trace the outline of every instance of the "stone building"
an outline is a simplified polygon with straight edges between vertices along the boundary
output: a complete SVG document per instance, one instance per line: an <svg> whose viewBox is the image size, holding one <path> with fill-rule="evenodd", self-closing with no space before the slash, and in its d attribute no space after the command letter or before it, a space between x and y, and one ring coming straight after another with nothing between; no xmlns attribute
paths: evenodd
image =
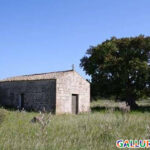
<svg viewBox="0 0 150 150"><path fill-rule="evenodd" d="M69 71L65 71L46 73L38 74L26 75L8 78L3 80L0 80L0 104L3 106L11 107L16 108L23 108L26 110L31 110L38 111L43 109L45 107L46 111L53 112L57 114L68 113L72 113L76 114L80 112L88 112L90 109L90 86L89 82L82 78L76 71L72 70L67 70Z"/></svg>

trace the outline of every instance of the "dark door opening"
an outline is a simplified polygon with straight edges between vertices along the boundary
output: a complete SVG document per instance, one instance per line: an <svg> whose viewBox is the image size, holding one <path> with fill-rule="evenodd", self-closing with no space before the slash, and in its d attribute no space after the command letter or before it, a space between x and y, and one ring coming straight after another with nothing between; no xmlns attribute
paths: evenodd
<svg viewBox="0 0 150 150"><path fill-rule="evenodd" d="M50 82L50 103L49 101L50 105L50 112L53 114L57 113L56 112L56 80L55 79L51 79Z"/></svg>
<svg viewBox="0 0 150 150"><path fill-rule="evenodd" d="M21 109L24 108L24 94L21 94Z"/></svg>
<svg viewBox="0 0 150 150"><path fill-rule="evenodd" d="M72 94L72 113L74 114L78 114L78 95L76 94Z"/></svg>

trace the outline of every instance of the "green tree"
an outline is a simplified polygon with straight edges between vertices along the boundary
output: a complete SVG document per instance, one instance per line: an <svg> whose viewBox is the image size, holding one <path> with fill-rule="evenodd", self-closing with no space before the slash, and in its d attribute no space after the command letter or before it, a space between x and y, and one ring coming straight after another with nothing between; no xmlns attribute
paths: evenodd
<svg viewBox="0 0 150 150"><path fill-rule="evenodd" d="M81 60L80 65L86 73L91 76L92 96L101 96L105 97L112 96L116 96L116 98L126 102L127 105L130 105L131 109L136 109L137 105L135 101L145 95L148 95L149 91L150 71L149 62L148 64L150 53L150 37L146 37L142 35L137 37L123 38L118 39L113 37L109 40L107 40L97 46L93 46L88 49L85 56Z"/></svg>

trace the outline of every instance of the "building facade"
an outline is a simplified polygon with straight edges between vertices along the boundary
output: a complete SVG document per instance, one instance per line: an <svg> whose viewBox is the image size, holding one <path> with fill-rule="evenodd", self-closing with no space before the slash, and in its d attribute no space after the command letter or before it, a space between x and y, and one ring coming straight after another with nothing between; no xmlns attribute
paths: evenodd
<svg viewBox="0 0 150 150"><path fill-rule="evenodd" d="M90 111L90 83L81 77L76 71L72 70L67 71L55 72L39 74L28 75L13 77L2 80L0 80L0 104L3 106L11 107L16 108L23 108L26 110L31 110L38 111L43 109L43 107L46 111L51 112L58 114L67 113L71 113L76 114L82 112L86 112Z"/></svg>

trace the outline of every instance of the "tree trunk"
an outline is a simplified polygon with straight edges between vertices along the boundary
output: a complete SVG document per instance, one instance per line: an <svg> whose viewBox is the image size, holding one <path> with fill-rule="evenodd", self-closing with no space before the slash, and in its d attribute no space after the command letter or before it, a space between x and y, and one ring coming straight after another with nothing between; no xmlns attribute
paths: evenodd
<svg viewBox="0 0 150 150"><path fill-rule="evenodd" d="M138 106L135 101L135 99L131 98L127 98L126 103L129 107L130 105L130 109L133 110L137 109L138 107Z"/></svg>

